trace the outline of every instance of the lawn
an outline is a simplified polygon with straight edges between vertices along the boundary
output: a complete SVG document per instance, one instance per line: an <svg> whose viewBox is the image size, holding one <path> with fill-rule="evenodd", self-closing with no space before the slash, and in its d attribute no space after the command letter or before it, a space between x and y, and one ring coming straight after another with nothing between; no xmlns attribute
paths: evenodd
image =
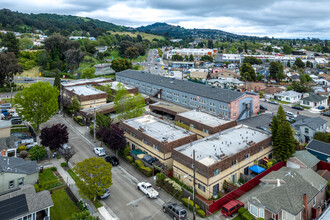
<svg viewBox="0 0 330 220"><path fill-rule="evenodd" d="M76 175L72 169L68 169L67 171L72 178L75 182L78 180L78 176Z"/></svg>
<svg viewBox="0 0 330 220"><path fill-rule="evenodd" d="M39 75L39 66L36 66L34 67L29 70L25 70L20 74L16 76L27 77L38 77Z"/></svg>
<svg viewBox="0 0 330 220"><path fill-rule="evenodd" d="M123 35L128 35L132 37L136 37L139 33L141 35L142 39L146 39L150 41L151 41L155 38L159 40L164 40L164 37L162 36L150 34L137 32L131 33L133 32L116 32L110 31L111 34L116 35L114 34Z"/></svg>
<svg viewBox="0 0 330 220"><path fill-rule="evenodd" d="M282 101L275 99L269 99L272 101L277 101L278 103L285 104L291 104L291 103L283 101Z"/></svg>
<svg viewBox="0 0 330 220"><path fill-rule="evenodd" d="M44 169L42 173L39 173L39 184L35 184L36 191L48 190L62 185L61 181L56 177L51 169L52 168L46 168L48 169Z"/></svg>
<svg viewBox="0 0 330 220"><path fill-rule="evenodd" d="M15 105L14 99L14 95L11 101L11 98L3 99L2 100L2 101L6 101L7 103L11 103L13 107L14 103Z"/></svg>
<svg viewBox="0 0 330 220"><path fill-rule="evenodd" d="M296 105L292 105L295 106L299 106L305 109L310 109L310 107L302 106L298 104Z"/></svg>
<svg viewBox="0 0 330 220"><path fill-rule="evenodd" d="M54 205L50 210L50 219L55 220L60 220L69 219L74 213L78 212L78 210L74 203L67 194L65 190L66 189L60 189L58 190L52 192L54 193L51 194Z"/></svg>

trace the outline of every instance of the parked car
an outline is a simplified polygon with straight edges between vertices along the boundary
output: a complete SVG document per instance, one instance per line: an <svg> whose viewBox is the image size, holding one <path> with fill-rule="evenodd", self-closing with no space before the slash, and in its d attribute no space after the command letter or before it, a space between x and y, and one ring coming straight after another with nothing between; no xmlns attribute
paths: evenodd
<svg viewBox="0 0 330 220"><path fill-rule="evenodd" d="M324 110L326 108L323 106L318 106L319 111L320 110Z"/></svg>
<svg viewBox="0 0 330 220"><path fill-rule="evenodd" d="M158 159L147 154L148 155L146 155L141 159L151 165L155 162L159 161L158 160Z"/></svg>
<svg viewBox="0 0 330 220"><path fill-rule="evenodd" d="M141 182L137 184L137 188L143 192L148 198L156 198L160 195L159 194L155 189L154 190L151 184L147 182Z"/></svg>
<svg viewBox="0 0 330 220"><path fill-rule="evenodd" d="M280 105L279 104L277 101L269 101L270 104Z"/></svg>
<svg viewBox="0 0 330 220"><path fill-rule="evenodd" d="M104 193L105 194L99 195L98 196L99 199L104 199L110 196L110 190L108 189L106 189Z"/></svg>
<svg viewBox="0 0 330 220"><path fill-rule="evenodd" d="M330 117L330 111L324 111L326 112L321 112L321 116L322 115Z"/></svg>
<svg viewBox="0 0 330 220"><path fill-rule="evenodd" d="M0 109L8 109L12 108L12 107L11 103L4 103L0 105Z"/></svg>
<svg viewBox="0 0 330 220"><path fill-rule="evenodd" d="M292 106L293 109L296 109L302 111L304 110L304 108L300 106Z"/></svg>
<svg viewBox="0 0 330 220"><path fill-rule="evenodd" d="M291 112L287 111L285 112L288 117L293 118L298 117L296 116L298 115Z"/></svg>
<svg viewBox="0 0 330 220"><path fill-rule="evenodd" d="M5 117L9 116L9 113L7 109L2 109L1 112Z"/></svg>
<svg viewBox="0 0 330 220"><path fill-rule="evenodd" d="M12 125L19 124L23 123L22 122L22 119L19 117L13 117L9 120L11 120Z"/></svg>
<svg viewBox="0 0 330 220"><path fill-rule="evenodd" d="M264 111L268 110L266 106L262 105L260 105L260 110L264 110Z"/></svg>
<svg viewBox="0 0 330 220"><path fill-rule="evenodd" d="M244 205L244 204L238 200L233 200L229 202L222 207L221 212L224 216L229 217L230 217L234 214L237 213L238 209L245 206Z"/></svg>
<svg viewBox="0 0 330 220"><path fill-rule="evenodd" d="M163 205L163 212L166 213L174 219L180 220L187 219L187 212L182 206L175 203L168 202Z"/></svg>
<svg viewBox="0 0 330 220"><path fill-rule="evenodd" d="M101 147L95 147L94 149L94 153L99 156L105 156L106 155L105 150Z"/></svg>
<svg viewBox="0 0 330 220"><path fill-rule="evenodd" d="M26 150L29 150L35 146L39 144L36 143L30 143L32 144L27 144L26 146Z"/></svg>
<svg viewBox="0 0 330 220"><path fill-rule="evenodd" d="M24 81L34 81L34 79L30 78L25 78Z"/></svg>
<svg viewBox="0 0 330 220"><path fill-rule="evenodd" d="M107 156L106 158L105 156L105 161L110 163L113 165L111 166L115 166L119 165L119 161L117 157L113 156Z"/></svg>
<svg viewBox="0 0 330 220"><path fill-rule="evenodd" d="M25 133L17 132L15 132L11 134L11 136L15 136L19 139L25 139L30 137Z"/></svg>
<svg viewBox="0 0 330 220"><path fill-rule="evenodd" d="M289 123L294 123L295 122L295 118L287 116L286 118Z"/></svg>
<svg viewBox="0 0 330 220"><path fill-rule="evenodd" d="M270 133L270 130L265 127L261 126L257 126L256 128L266 132L269 133Z"/></svg>

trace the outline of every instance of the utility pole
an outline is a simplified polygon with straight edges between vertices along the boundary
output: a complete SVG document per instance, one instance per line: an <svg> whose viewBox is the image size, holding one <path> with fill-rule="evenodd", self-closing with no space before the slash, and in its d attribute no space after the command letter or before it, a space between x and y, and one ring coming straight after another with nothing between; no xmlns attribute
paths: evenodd
<svg viewBox="0 0 330 220"><path fill-rule="evenodd" d="M195 150L193 150L193 220L197 219L196 218L195 201L195 183L196 185L195 180Z"/></svg>
<svg viewBox="0 0 330 220"><path fill-rule="evenodd" d="M94 129L93 127L94 131L93 133L94 137L94 144L96 141L96 108L95 99L94 101Z"/></svg>
<svg viewBox="0 0 330 220"><path fill-rule="evenodd" d="M11 87L11 104L12 102L12 97L13 87Z"/></svg>

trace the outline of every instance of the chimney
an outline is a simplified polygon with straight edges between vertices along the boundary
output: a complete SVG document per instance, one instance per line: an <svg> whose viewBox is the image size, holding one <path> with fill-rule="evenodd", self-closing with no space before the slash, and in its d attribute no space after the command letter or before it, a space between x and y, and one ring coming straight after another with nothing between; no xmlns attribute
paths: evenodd
<svg viewBox="0 0 330 220"><path fill-rule="evenodd" d="M303 199L304 213L304 220L308 220L308 197L306 193L303 195Z"/></svg>
<svg viewBox="0 0 330 220"><path fill-rule="evenodd" d="M316 210L316 214L315 219L318 219L321 214L322 214L322 210L320 206L318 206Z"/></svg>

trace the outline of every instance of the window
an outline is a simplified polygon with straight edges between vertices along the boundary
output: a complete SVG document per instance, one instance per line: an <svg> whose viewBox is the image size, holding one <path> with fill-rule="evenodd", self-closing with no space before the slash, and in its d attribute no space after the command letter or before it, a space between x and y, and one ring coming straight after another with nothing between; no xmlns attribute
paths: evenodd
<svg viewBox="0 0 330 220"><path fill-rule="evenodd" d="M18 184L19 186L23 186L24 184L24 178L19 178L18 180Z"/></svg>
<svg viewBox="0 0 330 220"><path fill-rule="evenodd" d="M214 106L215 108L215 103L211 102L210 101L210 106Z"/></svg>
<svg viewBox="0 0 330 220"><path fill-rule="evenodd" d="M251 204L250 205L249 209L250 207L250 213L255 216L258 217L258 208L255 206Z"/></svg>
<svg viewBox="0 0 330 220"><path fill-rule="evenodd" d="M248 159L249 158L249 154L245 154L247 155L244 155L244 159Z"/></svg>
<svg viewBox="0 0 330 220"><path fill-rule="evenodd" d="M10 181L9 182L9 189L14 188L14 180Z"/></svg>
<svg viewBox="0 0 330 220"><path fill-rule="evenodd" d="M181 103L186 104L187 104L187 101L186 100L182 100Z"/></svg>
<svg viewBox="0 0 330 220"><path fill-rule="evenodd" d="M203 132L207 134L209 134L209 131L207 129L203 129Z"/></svg>
<svg viewBox="0 0 330 220"><path fill-rule="evenodd" d="M214 176L218 175L220 172L220 171L221 170L217 169L215 170L214 171Z"/></svg>
<svg viewBox="0 0 330 220"><path fill-rule="evenodd" d="M305 128L305 133L308 134L309 133L309 129L307 128Z"/></svg>
<svg viewBox="0 0 330 220"><path fill-rule="evenodd" d="M147 140L142 141L145 142L143 143L147 145L148 143L148 141Z"/></svg>
<svg viewBox="0 0 330 220"><path fill-rule="evenodd" d="M189 127L194 128L194 125L192 124L189 125L191 126Z"/></svg>
<svg viewBox="0 0 330 220"><path fill-rule="evenodd" d="M236 115L236 113L233 113L234 118Z"/></svg>
<svg viewBox="0 0 330 220"><path fill-rule="evenodd" d="M264 218L264 209L260 208L259 209L259 218Z"/></svg>
<svg viewBox="0 0 330 220"><path fill-rule="evenodd" d="M135 133L132 132L132 137L135 137Z"/></svg>
<svg viewBox="0 0 330 220"><path fill-rule="evenodd" d="M158 152L158 146L157 145L153 145L154 149L156 149Z"/></svg>
<svg viewBox="0 0 330 220"><path fill-rule="evenodd" d="M233 160L235 161L232 161L232 166L235 166L237 164L237 160Z"/></svg>
<svg viewBox="0 0 330 220"><path fill-rule="evenodd" d="M210 107L210 112L216 113L214 112L216 112L215 109L211 108Z"/></svg>
<svg viewBox="0 0 330 220"><path fill-rule="evenodd" d="M205 104L206 102L206 101L201 99L200 98L199 103Z"/></svg>
<svg viewBox="0 0 330 220"><path fill-rule="evenodd" d="M182 95L182 98L187 98L187 95Z"/></svg>
<svg viewBox="0 0 330 220"><path fill-rule="evenodd" d="M199 183L198 184L198 188L204 192L205 192L205 186L204 186Z"/></svg>
<svg viewBox="0 0 330 220"><path fill-rule="evenodd" d="M174 98L172 99L176 102L179 102L178 98Z"/></svg>
<svg viewBox="0 0 330 220"><path fill-rule="evenodd" d="M316 204L316 198L314 198L313 201L313 208Z"/></svg>
<svg viewBox="0 0 330 220"><path fill-rule="evenodd" d="M177 93L173 93L175 97L176 95L178 98L179 94Z"/></svg>
<svg viewBox="0 0 330 220"><path fill-rule="evenodd" d="M193 101L197 101L197 99L193 97L190 97L190 100Z"/></svg>

